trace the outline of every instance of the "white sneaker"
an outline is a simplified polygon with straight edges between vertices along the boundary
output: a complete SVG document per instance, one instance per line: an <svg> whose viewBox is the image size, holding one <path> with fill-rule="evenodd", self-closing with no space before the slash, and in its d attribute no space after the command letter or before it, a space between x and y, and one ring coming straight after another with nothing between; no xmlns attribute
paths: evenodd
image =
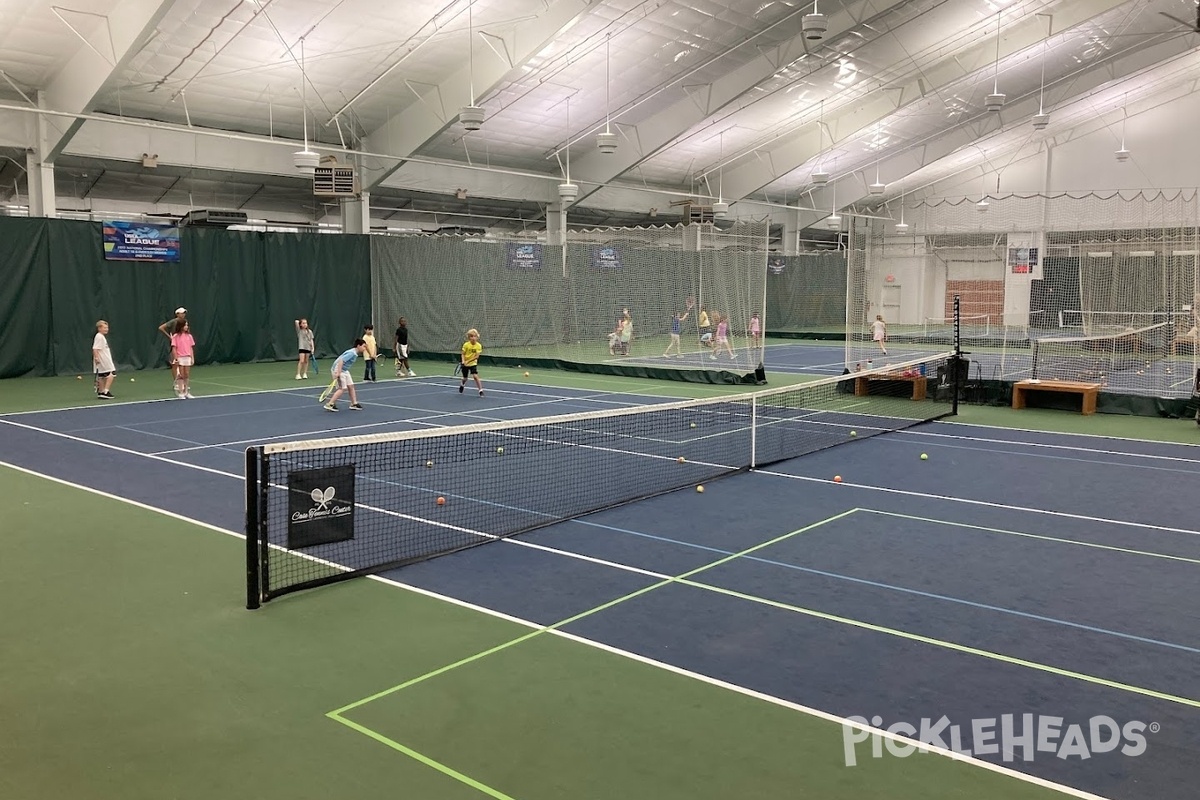
<svg viewBox="0 0 1200 800"><path fill-rule="evenodd" d="M195 399L193 395L188 391L189 392L185 392L184 397L186 399Z"/></svg>
<svg viewBox="0 0 1200 800"><path fill-rule="evenodd" d="M303 378L299 374L295 376L295 380L300 380Z"/></svg>
<svg viewBox="0 0 1200 800"><path fill-rule="evenodd" d="M408 374L408 377L416 377L416 373L410 369L407 374Z"/></svg>

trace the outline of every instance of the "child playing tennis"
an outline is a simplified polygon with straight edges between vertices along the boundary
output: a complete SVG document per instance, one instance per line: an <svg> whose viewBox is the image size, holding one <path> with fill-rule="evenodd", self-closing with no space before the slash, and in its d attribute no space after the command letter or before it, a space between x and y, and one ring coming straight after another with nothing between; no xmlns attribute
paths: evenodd
<svg viewBox="0 0 1200 800"><path fill-rule="evenodd" d="M98 399L114 399L110 391L115 375L115 367L107 339L109 325L104 319L96 322L96 332L92 345L92 350L96 395Z"/></svg>
<svg viewBox="0 0 1200 800"><path fill-rule="evenodd" d="M682 356L680 345L681 323L688 318L689 313L685 311L681 316L678 312L673 314L670 327L670 341L663 355L665 357L669 356L673 348L677 356Z"/></svg>
<svg viewBox="0 0 1200 800"><path fill-rule="evenodd" d="M360 338L355 340L354 346L341 354L335 361L331 369L331 376L337 388L324 407L328 411L337 412L337 402L344 392L348 392L350 400L350 410L361 410L362 406L357 400L356 392L350 371L350 367L365 350L366 344L364 340Z"/></svg>
<svg viewBox="0 0 1200 800"><path fill-rule="evenodd" d="M749 330L752 346L756 351L761 343L761 325L758 313L756 312L752 314L749 326Z"/></svg>
<svg viewBox="0 0 1200 800"><path fill-rule="evenodd" d="M295 380L307 379L309 361L315 350L315 334L309 326L306 318L299 318L295 323L298 345L298 360Z"/></svg>
<svg viewBox="0 0 1200 800"><path fill-rule="evenodd" d="M396 363L395 368L396 377L415 377L415 373L409 366L409 333L405 316L398 319L398 326L395 332L394 345Z"/></svg>
<svg viewBox="0 0 1200 800"><path fill-rule="evenodd" d="M377 382L376 371L376 360L378 353L376 340L374 334L374 329L372 324L368 324L364 326L363 340L365 345L363 356L365 364L364 373L364 381Z"/></svg>
<svg viewBox="0 0 1200 800"><path fill-rule="evenodd" d="M467 338L461 349L461 359L460 363L461 381L458 391L463 392L469 375L473 375L480 396L485 395L477 369L478 360L483 348L479 340L479 332L473 328L467 331Z"/></svg>
<svg viewBox="0 0 1200 800"><path fill-rule="evenodd" d="M175 382L175 396L180 399L195 399L190 392L190 370L194 362L194 353L195 343L190 331L190 323L184 318L176 328L176 332L170 335L171 347L171 359L178 369L178 375Z"/></svg>
<svg viewBox="0 0 1200 800"><path fill-rule="evenodd" d="M714 351L711 356L712 360L716 360L719 351L723 350L727 352L731 360L736 359L728 339L728 318L721 315L720 313L714 312L713 316L717 323L716 335Z"/></svg>
<svg viewBox="0 0 1200 800"><path fill-rule="evenodd" d="M708 347L712 347L712 331L710 325L710 318L706 309L702 306L699 313L698 324L699 340L702 346Z"/></svg>
<svg viewBox="0 0 1200 800"><path fill-rule="evenodd" d="M883 355L888 355L885 344L886 340L886 323L881 315L877 315L872 325L873 339L878 345Z"/></svg>

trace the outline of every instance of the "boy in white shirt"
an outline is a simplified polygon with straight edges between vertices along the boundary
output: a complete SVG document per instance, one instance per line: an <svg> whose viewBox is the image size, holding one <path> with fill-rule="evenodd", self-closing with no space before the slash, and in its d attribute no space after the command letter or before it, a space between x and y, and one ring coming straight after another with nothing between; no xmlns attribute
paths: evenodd
<svg viewBox="0 0 1200 800"><path fill-rule="evenodd" d="M107 339L109 324L103 320L99 320L96 324L96 332L92 345L92 351L96 393L98 399L114 399L110 391L115 375L115 367Z"/></svg>

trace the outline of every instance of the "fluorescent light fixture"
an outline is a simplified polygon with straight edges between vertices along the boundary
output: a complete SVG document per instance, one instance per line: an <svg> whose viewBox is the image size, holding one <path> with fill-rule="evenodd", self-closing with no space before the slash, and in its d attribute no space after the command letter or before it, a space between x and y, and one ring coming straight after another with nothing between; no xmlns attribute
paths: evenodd
<svg viewBox="0 0 1200 800"><path fill-rule="evenodd" d="M1087 256L1093 258L1111 258L1113 254L1111 251L1088 251Z"/></svg>
<svg viewBox="0 0 1200 800"><path fill-rule="evenodd" d="M1157 252L1153 250L1146 250L1142 251L1132 251L1128 254L1132 257L1138 258L1142 258L1153 257L1157 255Z"/></svg>
<svg viewBox="0 0 1200 800"><path fill-rule="evenodd" d="M1200 250L1190 249L1188 250L1174 250L1172 255L1177 256L1195 256L1200 255Z"/></svg>

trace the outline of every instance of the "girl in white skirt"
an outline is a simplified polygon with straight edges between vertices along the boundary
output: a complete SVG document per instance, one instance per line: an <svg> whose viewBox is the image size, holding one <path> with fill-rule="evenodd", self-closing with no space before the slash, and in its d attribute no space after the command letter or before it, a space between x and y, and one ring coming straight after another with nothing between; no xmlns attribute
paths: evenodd
<svg viewBox="0 0 1200 800"><path fill-rule="evenodd" d="M881 314L877 315L872 325L873 340L879 345L882 354L887 355L887 352L885 344L886 340L886 324Z"/></svg>

